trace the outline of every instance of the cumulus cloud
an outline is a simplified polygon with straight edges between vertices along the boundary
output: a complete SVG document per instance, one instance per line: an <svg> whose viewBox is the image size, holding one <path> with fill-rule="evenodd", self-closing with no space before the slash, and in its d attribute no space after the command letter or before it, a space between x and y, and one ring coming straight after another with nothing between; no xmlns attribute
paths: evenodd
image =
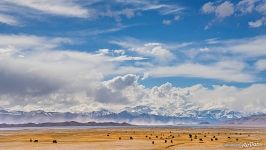
<svg viewBox="0 0 266 150"><path fill-rule="evenodd" d="M124 89L129 86L133 86L131 85L136 84L139 77L135 75L131 74L129 74L124 76L120 76L114 77L114 78L110 80L105 82L106 85L111 88L116 90L120 90Z"/></svg>
<svg viewBox="0 0 266 150"><path fill-rule="evenodd" d="M216 11L215 10L216 16L217 16L221 18L224 18L230 16L234 13L234 7L232 3L228 1L225 1L225 2L217 6Z"/></svg>
<svg viewBox="0 0 266 150"><path fill-rule="evenodd" d="M254 11L255 7L256 0L241 0L243 1L238 1L240 2L236 5L236 9L242 13L243 14L252 13Z"/></svg>
<svg viewBox="0 0 266 150"><path fill-rule="evenodd" d="M266 104L263 97L265 96L262 91L266 89L266 86L263 84L254 84L248 87L244 88L240 88L232 86L220 85L215 85L212 87L207 88L199 84L189 87L181 88L173 86L171 83L166 83L159 86L155 86L150 88L146 88L136 81L134 84L127 84L126 88L120 90L123 95L131 101L130 106L147 106L151 109L150 113L154 114L169 115L173 115L184 114L187 112L192 112L197 110L216 109L227 109L236 111L251 112L266 112L265 106ZM125 78L130 75L125 75L124 78ZM129 105L121 107L124 108Z"/></svg>
<svg viewBox="0 0 266 150"><path fill-rule="evenodd" d="M206 3L202 6L202 10L204 14L205 13L209 14L214 13L216 16L217 17L222 19L223 18L230 16L234 14L234 6L230 1L226 1L220 4L216 4L211 2Z"/></svg>
<svg viewBox="0 0 266 150"><path fill-rule="evenodd" d="M129 103L126 97L123 96L121 92L117 91L111 91L113 90L106 87L100 87L102 88L98 88L95 92L95 98L94 96L95 101L107 104L129 104Z"/></svg>
<svg viewBox="0 0 266 150"><path fill-rule="evenodd" d="M124 48L128 48L131 51L135 52L140 55L145 57L150 57L158 63L165 64L166 64L174 60L175 59L175 55L164 45L161 43L154 43L150 42L144 43L139 41L135 39L127 39L129 40L121 41L111 41L110 43L118 45ZM176 44L175 46L177 46ZM170 45L171 47L171 44ZM173 45L172 46L173 48Z"/></svg>
<svg viewBox="0 0 266 150"><path fill-rule="evenodd" d="M266 1L264 0L242 0L235 3L235 4L229 1L219 2L208 2L203 5L201 9L201 11L205 14L215 14L217 20L221 21L222 19L233 15L238 17L240 16L254 14L261 16L261 18L254 21L255 20L250 20L248 23L248 25L252 28L257 28L262 26L265 25L266 5ZM208 23L208 25L204 28L207 29L212 25L215 23L215 19Z"/></svg>
<svg viewBox="0 0 266 150"><path fill-rule="evenodd" d="M143 105L152 107L152 113L157 114L180 114L183 112L199 109L216 108L228 108L242 111L264 111L264 107L255 108L255 105L265 106L264 102L261 100L264 95L258 95L254 89L259 87L260 91L265 90L265 85L253 85L243 89L235 87L225 86L216 86L212 88L207 88L200 85L184 88L175 87L170 83L165 84L148 88L139 83L141 78L152 77L165 77L172 76L193 77L220 80L231 82L251 82L256 80L256 76L249 72L245 63L236 60L232 61L226 60L205 64L189 62L184 63L168 65L156 62L164 60L165 58L170 59L173 53L161 43L144 43L139 42L131 43L127 43L128 49L117 49L113 50L107 49L101 49L95 52L84 52L64 50L60 50L63 45L73 43L73 39L61 38L42 37L30 35L0 35L0 107L15 110L27 110L25 111L40 109L48 111L89 111L103 109L110 109L113 111L119 111L129 106L136 106ZM131 53L137 53L136 58L144 56L152 58L157 61L148 60L123 63L112 59L117 59L135 57L127 54L129 49ZM233 43L236 45L243 42L235 41L217 41L224 44ZM262 70L262 63L256 62L257 66ZM247 101L256 95L256 101ZM240 102L244 99L243 107L238 107ZM205 52L210 50L201 50ZM244 95L247 97L240 97Z"/></svg>
<svg viewBox="0 0 266 150"><path fill-rule="evenodd" d="M104 77L113 76L119 74L119 63L113 59L120 59L120 61L131 60L142 60L142 58L126 56L124 50L117 50L101 49L97 52L88 53L75 51L59 50L62 45L68 43L72 43L72 39L60 38L42 37L30 35L0 35L1 40L0 45L0 98L2 106L7 108L28 110L43 109L52 105L51 110L53 111L58 109L67 111L67 108L74 110L80 105L87 111L92 107L88 104L93 102L96 105L102 105L103 103L116 104L115 105L129 103L129 100L117 89L124 88L128 84L135 83L137 76L129 75L120 79L118 77L110 81L109 84L103 83Z"/></svg>
<svg viewBox="0 0 266 150"><path fill-rule="evenodd" d="M202 7L202 10L203 12L208 14L211 13L215 12L215 7L214 3L210 2L205 3Z"/></svg>
<svg viewBox="0 0 266 150"><path fill-rule="evenodd" d="M2 101L1 106L6 106L6 108L10 107L12 109L24 110L26 109L30 110L34 109L55 110L61 107L61 110L66 111L80 111L80 109L84 111L89 111L103 109L107 109L117 111L125 109L129 106L148 106L151 110L151 114L170 115L178 115L199 110L214 109L227 109L236 111L251 112L265 112L266 103L264 101L266 86L263 84L255 84L245 88L238 88L233 86L219 85L213 86L212 88L208 88L201 85L196 85L184 88L175 87L170 83L166 83L159 86L155 86L150 88L146 88L137 81L138 76L130 74L129 75L121 76L102 82L97 89L95 86L94 94L88 93L85 96L79 93L70 94L66 93L63 95L54 94L55 98L51 95L43 97L32 97L36 100L27 101L27 104L21 103L18 105L13 106L13 102L5 103ZM93 100L89 100L91 96L94 96ZM81 98L84 100L78 100L75 98ZM38 101L38 103L34 102Z"/></svg>
<svg viewBox="0 0 266 150"><path fill-rule="evenodd" d="M171 51L166 48L165 48L159 43L147 43L142 46L144 47L133 48L132 50L136 52L145 56L149 56L153 57L159 61L164 63L169 61L173 60L175 56L174 55Z"/></svg>
<svg viewBox="0 0 266 150"><path fill-rule="evenodd" d="M266 59L260 59L262 60L258 60L255 64L256 69L260 71L265 71L266 69Z"/></svg>
<svg viewBox="0 0 266 150"><path fill-rule="evenodd" d="M214 88L207 88L200 85L184 88L178 88L169 83L158 86L147 88L138 82L140 77L138 75L128 74L121 76L116 76L109 80L104 80L104 76L109 75L114 71L112 68L114 64L104 63L110 57L101 55L80 52L58 51L47 51L27 54L24 58L17 58L9 55L1 58L0 63L1 91L0 95L1 107L7 108L13 110L27 110L25 111L40 109L48 111L89 111L103 109L110 109L114 111L122 110L130 105L131 106L145 105L151 107L153 114L169 115L178 114L199 109L220 108L242 111L265 111L265 104L263 100L264 95L261 91L266 90L266 85L253 85L244 89L227 86L214 86ZM244 80L242 76L238 76L234 72L232 77L226 77L224 73L236 67L240 69L244 67L240 63L234 62L228 62L228 64L236 64L230 67L224 63L217 64L211 68L199 65L203 70L198 71L205 73L214 72L214 75L230 80ZM185 70L195 66L185 66ZM174 68L180 71L183 69ZM216 67L222 70L217 69L213 71ZM250 101L254 98L256 101ZM49 52L49 57L46 56Z"/></svg>
<svg viewBox="0 0 266 150"><path fill-rule="evenodd" d="M215 19L214 19L207 24L204 29L206 30L210 28L215 22L219 21L219 22L223 20L225 18L233 15L235 10L233 3L230 2L230 1L226 1L222 3L208 2L206 3L202 6L201 11L205 14L213 14L215 15Z"/></svg>
<svg viewBox="0 0 266 150"><path fill-rule="evenodd" d="M201 103L200 104L202 108L217 107L224 107L229 108L235 110L247 112L254 112L265 111L265 109L261 106L266 104L262 100L262 96L265 94L257 94L259 93L263 90L264 90L266 86L262 84L255 84L245 88L238 88L231 86L216 86L212 89L201 87L196 90L192 91L191 92L192 97L189 97L193 100L198 99L197 103Z"/></svg>

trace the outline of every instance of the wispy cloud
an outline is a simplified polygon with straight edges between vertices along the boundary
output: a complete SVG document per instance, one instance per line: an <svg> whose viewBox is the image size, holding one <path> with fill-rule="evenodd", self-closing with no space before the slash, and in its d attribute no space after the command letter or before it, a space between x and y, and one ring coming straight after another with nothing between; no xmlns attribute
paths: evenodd
<svg viewBox="0 0 266 150"><path fill-rule="evenodd" d="M18 34L20 35L14 34L0 34L0 48L4 49L8 48L10 49L11 48L17 51L21 51L40 50L50 50L59 46L64 43L64 44L69 43L69 45L72 41L70 39L66 38L58 37L53 38L32 35Z"/></svg>
<svg viewBox="0 0 266 150"><path fill-rule="evenodd" d="M230 82L251 82L255 81L255 76L250 73L246 73L241 69L237 68L239 67L239 63L235 63L235 67L233 65L234 63L229 63L225 62L217 62L219 63L205 65L201 64L187 63L174 66L164 67L155 67L149 71L148 72L149 76L162 77L174 77L178 76L187 77L195 77L200 78L211 79L222 80ZM230 68L227 64L231 64ZM221 65L224 64L226 65Z"/></svg>
<svg viewBox="0 0 266 150"><path fill-rule="evenodd" d="M16 19L13 17L8 15L0 14L0 23L1 23L13 26L17 26L19 24L17 20L18 19Z"/></svg>
<svg viewBox="0 0 266 150"><path fill-rule="evenodd" d="M134 17L139 16L143 13L149 11L153 11L157 12L161 15L171 15L175 16L180 14L180 13L184 8L178 5L169 5L162 2L156 0L150 1L131 1L129 2L121 0L108 1L98 0L87 1L77 0L56 0L58 1L48 0L41 1L35 0L15 0L11 1L7 0L4 0L0 2L3 14L0 18L2 23L5 23L9 25L16 25L20 23L18 17L26 18L30 16L36 16L36 15L44 17L44 15L56 16L77 18L90 19L94 18L105 17L114 18L115 21L120 23L123 17L129 19ZM117 7L120 8L122 9L117 9Z"/></svg>
<svg viewBox="0 0 266 150"><path fill-rule="evenodd" d="M23 10L27 11L26 9L30 9L34 11L34 10L39 12L42 13L53 15L56 15L70 17L75 17L86 18L92 16L93 12L93 11L88 9L88 8L83 7L74 1L72 0L59 0L55 1L51 0L40 1L36 0L15 0L11 1L5 0L1 2L1 3L6 5L10 7L10 9L13 7L14 9L17 7L22 7L27 8ZM13 10L9 10L11 11L15 11Z"/></svg>

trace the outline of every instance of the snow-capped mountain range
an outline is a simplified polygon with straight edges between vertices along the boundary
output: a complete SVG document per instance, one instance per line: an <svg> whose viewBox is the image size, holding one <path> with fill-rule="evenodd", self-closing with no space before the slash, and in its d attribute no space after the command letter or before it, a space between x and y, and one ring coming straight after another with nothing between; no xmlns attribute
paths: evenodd
<svg viewBox="0 0 266 150"><path fill-rule="evenodd" d="M37 111L23 112L25 111L12 111L0 110L0 123L27 123L32 122L32 123L55 122L71 121L86 122L91 121L104 122L108 121L115 122L125 122L133 124L158 125L158 124L171 125L186 125L209 124L216 123L227 122L231 120L238 120L245 117L248 117L249 115L244 113L227 110L221 109L199 110L195 110L182 113L167 115L162 115L156 114L152 108L145 106L139 106L131 108L127 108L119 112L113 112L106 110L95 111L89 112L76 113L70 112L47 112L39 110Z"/></svg>

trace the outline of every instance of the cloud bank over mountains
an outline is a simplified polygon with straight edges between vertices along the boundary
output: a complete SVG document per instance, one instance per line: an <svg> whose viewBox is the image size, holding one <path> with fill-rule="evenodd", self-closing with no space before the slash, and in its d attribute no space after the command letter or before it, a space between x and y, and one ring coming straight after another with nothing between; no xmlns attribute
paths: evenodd
<svg viewBox="0 0 266 150"><path fill-rule="evenodd" d="M149 113L159 115L185 114L193 110L226 109L247 113L266 112L265 92L266 88L266 33L264 29L266 22L266 0L217 1L195 2L185 1L181 2L157 0L112 0L108 1L98 0L1 0L0 7L0 109L29 111L36 110L71 112L89 112L105 109L115 112L120 112L126 109L141 106L149 106Z"/></svg>
<svg viewBox="0 0 266 150"><path fill-rule="evenodd" d="M253 71L245 71L245 63L238 61L221 61L210 64L201 64L189 62L185 62L173 66L157 60L161 58L177 59L172 51L163 44L140 44L140 47L129 47L124 50L113 50L103 49L93 52L81 52L61 49L63 45L72 44L74 41L70 39L58 37L54 38L42 37L30 35L1 35L0 50L0 107L11 110L20 110L29 111L34 110L57 111L70 111L74 112L107 109L115 112L120 111L129 106L148 106L153 108L153 114L167 115L174 114L181 114L188 111L195 110L214 109L218 108L246 112L266 112L265 108L266 104L264 100L265 96L266 84L255 83L248 87L242 88L224 85L214 85L211 87L205 87L200 84L183 88L174 86L170 83L167 83L152 87L146 87L140 82L150 77L185 76L240 82L253 82L256 78L255 74L249 73ZM255 70L263 70L264 61L261 60L255 64ZM118 62L117 59L122 58L139 58L143 57L143 59L122 59ZM232 47L232 53L234 53L238 46ZM167 55L156 55L156 54L166 52ZM148 50L143 50L141 46L145 49L148 45ZM229 42L225 41L226 45L234 40ZM262 52L257 54L264 55Z"/></svg>

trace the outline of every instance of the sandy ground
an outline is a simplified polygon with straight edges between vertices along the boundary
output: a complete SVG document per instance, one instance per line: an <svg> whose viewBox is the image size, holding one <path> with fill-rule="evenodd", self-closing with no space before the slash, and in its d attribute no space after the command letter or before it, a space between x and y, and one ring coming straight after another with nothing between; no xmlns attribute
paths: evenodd
<svg viewBox="0 0 266 150"><path fill-rule="evenodd" d="M232 150L236 149L261 150L266 150L266 129L249 129L227 128L166 128L168 127L160 128L127 128L83 129L43 129L11 130L0 130L0 150L76 150L150 150L162 150L166 149L173 150L188 150L225 149ZM53 139L57 141L57 143L52 143ZM192 138L188 137L191 133ZM34 140L38 140L38 142L34 142ZM134 139L130 139L131 136Z"/></svg>

